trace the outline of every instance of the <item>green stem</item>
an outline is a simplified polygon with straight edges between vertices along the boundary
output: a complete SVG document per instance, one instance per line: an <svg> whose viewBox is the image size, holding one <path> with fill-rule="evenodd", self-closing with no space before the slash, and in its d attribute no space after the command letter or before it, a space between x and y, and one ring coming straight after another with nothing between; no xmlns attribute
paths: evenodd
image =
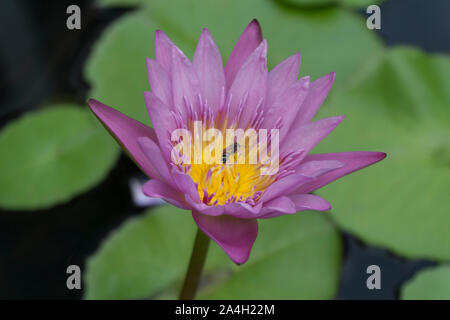
<svg viewBox="0 0 450 320"><path fill-rule="evenodd" d="M200 229L198 229L188 268L186 274L182 288L179 296L179 300L194 300L196 292L198 287L206 257L210 240Z"/></svg>

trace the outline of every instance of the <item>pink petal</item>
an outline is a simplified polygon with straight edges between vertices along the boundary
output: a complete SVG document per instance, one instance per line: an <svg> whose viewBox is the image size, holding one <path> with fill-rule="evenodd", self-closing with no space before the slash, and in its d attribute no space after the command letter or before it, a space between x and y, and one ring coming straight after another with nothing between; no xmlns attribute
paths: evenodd
<svg viewBox="0 0 450 320"><path fill-rule="evenodd" d="M264 207L270 210L273 210L278 212L282 214L292 214L297 212L295 203L288 197L284 196L283 196L276 198L264 204Z"/></svg>
<svg viewBox="0 0 450 320"><path fill-rule="evenodd" d="M237 73L248 57L258 46L262 40L262 32L259 24L257 20L252 20L241 35L228 59L225 69L225 75L227 90L231 87L231 83L232 84Z"/></svg>
<svg viewBox="0 0 450 320"><path fill-rule="evenodd" d="M281 94L291 85L297 80L299 72L301 58L300 53L297 53L286 59L274 67L269 73L268 78L268 82L267 105L270 107L278 96Z"/></svg>
<svg viewBox="0 0 450 320"><path fill-rule="evenodd" d="M152 93L160 99L166 106L173 107L172 96L172 92L170 80L168 75L162 66L155 60L151 59L147 59L148 76L151 89Z"/></svg>
<svg viewBox="0 0 450 320"><path fill-rule="evenodd" d="M215 217L206 215L193 211L192 215L199 228L208 236L217 243L236 264L242 264L247 261L252 247L257 236L258 230L258 225L256 219L240 219L225 215Z"/></svg>
<svg viewBox="0 0 450 320"><path fill-rule="evenodd" d="M301 111L297 115L293 123L300 124L305 124L310 122L323 102L327 96L329 91L330 90L335 78L335 73L333 72L316 80L311 83L310 88L308 95L303 103L301 107Z"/></svg>
<svg viewBox="0 0 450 320"><path fill-rule="evenodd" d="M194 182L190 176L179 171L175 167L172 171L172 175L174 180L177 185L179 190L185 194L190 197L190 199L194 202L199 204L200 200L198 192L197 187Z"/></svg>
<svg viewBox="0 0 450 320"><path fill-rule="evenodd" d="M313 180L313 178L309 177L303 175L298 173L294 173L278 180L271 184L266 190L263 194L259 201L265 203L277 197L291 193L291 191L309 181Z"/></svg>
<svg viewBox="0 0 450 320"><path fill-rule="evenodd" d="M173 95L173 99L175 110L178 110L183 119L187 119L189 115L189 112L187 108L186 103L191 106L193 110L198 110L200 89L200 84L194 69L188 58L184 54L182 51L175 47L172 47L172 71L171 76Z"/></svg>
<svg viewBox="0 0 450 320"><path fill-rule="evenodd" d="M324 174L313 181L308 182L295 190L295 193L308 193L320 188L325 185L341 177L366 167L385 158L387 154L380 152L367 152L360 151L356 152L331 153L323 154L313 154L306 156L305 161L320 160L336 160L343 163L343 167Z"/></svg>
<svg viewBox="0 0 450 320"><path fill-rule="evenodd" d="M224 214L226 214L234 217L237 218L252 219L257 217L260 212L262 208L262 202L258 202L257 204L253 206L247 203L243 202L237 202L235 203L229 203L224 206Z"/></svg>
<svg viewBox="0 0 450 320"><path fill-rule="evenodd" d="M154 130L114 109L109 107L94 99L89 99L88 103L92 111L110 133L125 150L147 176L157 179L162 179L157 167L156 169L142 151L137 142L137 137L148 137L154 141L157 140Z"/></svg>
<svg viewBox="0 0 450 320"><path fill-rule="evenodd" d="M158 139L161 150L162 153L167 162L171 161L171 154L172 148L170 144L170 136L173 130L177 128L173 115L169 107L164 104L160 99L150 92L144 92L144 96L148 113L152 123L155 123L155 132Z"/></svg>
<svg viewBox="0 0 450 320"><path fill-rule="evenodd" d="M180 208L185 209L191 209L184 200L183 194L175 190L165 183L158 180L150 180L143 185L142 191L146 196L151 197L160 198Z"/></svg>
<svg viewBox="0 0 450 320"><path fill-rule="evenodd" d="M295 170L297 172L310 177L317 177L322 175L328 172L335 170L344 166L344 164L336 160L315 160L311 161L303 161Z"/></svg>
<svg viewBox="0 0 450 320"><path fill-rule="evenodd" d="M159 146L152 140L146 137L139 137L137 140L138 144L151 163L154 168L157 168L160 174L163 179L162 181L170 185L170 186L174 186L174 182L167 166L167 164L162 155Z"/></svg>
<svg viewBox="0 0 450 320"><path fill-rule="evenodd" d="M331 209L331 204L324 199L316 195L308 194L296 194L294 195L290 195L289 197L295 205L297 212L307 210L323 211L327 211Z"/></svg>
<svg viewBox="0 0 450 320"><path fill-rule="evenodd" d="M262 124L263 128L271 129L275 128L276 123L281 120L280 125L280 133L279 137L280 141L283 141L285 136L290 132L290 128L297 114L309 91L309 77L304 77L294 83L286 89L285 89L283 93L278 95L271 104L266 104L264 115L265 118Z"/></svg>
<svg viewBox="0 0 450 320"><path fill-rule="evenodd" d="M305 155L316 145L337 127L337 126L346 116L338 116L318 120L314 122L299 126L296 127L291 130L283 141L280 147L280 153L282 156L287 152L294 150L298 150L303 149Z"/></svg>
<svg viewBox="0 0 450 320"><path fill-rule="evenodd" d="M219 216L223 214L224 212L224 206L209 206L202 202L197 202L193 201L189 195L186 195L186 200L193 209L194 210L199 213L203 215L215 216Z"/></svg>
<svg viewBox="0 0 450 320"><path fill-rule="evenodd" d="M206 99L208 105L213 111L217 111L220 107L222 94L225 94L225 78L221 54L211 35L207 29L203 29L202 33L198 42L193 61L194 69L198 77L200 84L202 99Z"/></svg>
<svg viewBox="0 0 450 320"><path fill-rule="evenodd" d="M267 41L263 40L259 46L255 50L248 58L237 74L229 91L226 104L230 102L230 108L228 116L228 120L232 122L240 113L239 123L241 128L245 128L254 114L259 104L263 104L266 93L267 79L268 74L267 69Z"/></svg>
<svg viewBox="0 0 450 320"><path fill-rule="evenodd" d="M171 74L172 58L172 48L175 46L168 36L164 32L160 30L156 30L155 35L155 53L156 59L169 75Z"/></svg>
<svg viewBox="0 0 450 320"><path fill-rule="evenodd" d="M326 211L331 210L331 205L327 201L315 195L307 194L298 194L296 195L291 195L287 197L280 197L283 198L288 198L294 208L292 212L283 212L277 208L273 208L265 207L268 212L264 211L258 218L265 219L273 218L281 216L286 214L286 213L290 214L300 212L305 210ZM281 198L278 198L271 201L272 202Z"/></svg>

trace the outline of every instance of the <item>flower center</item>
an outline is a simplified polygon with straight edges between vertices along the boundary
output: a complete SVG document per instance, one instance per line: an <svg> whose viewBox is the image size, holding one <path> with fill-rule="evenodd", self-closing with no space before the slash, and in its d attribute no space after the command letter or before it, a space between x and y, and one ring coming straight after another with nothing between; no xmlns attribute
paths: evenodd
<svg viewBox="0 0 450 320"><path fill-rule="evenodd" d="M239 128L238 123L239 115L232 121L220 112L214 115L207 110L199 114L189 111L189 120L184 126L181 120L177 122L177 127L182 128L179 136L171 138L173 147L175 141L181 145L181 149L175 147L177 155L174 163L181 171L190 176L196 185L200 200L205 204L213 206L239 202L244 202L254 206L266 189L276 180L280 178L279 165L282 161L278 160L278 132L274 141L271 130L268 135L266 129L260 128L262 112L256 112L255 119L249 122L245 129Z"/></svg>
<svg viewBox="0 0 450 320"><path fill-rule="evenodd" d="M188 165L183 165L184 172L190 175L192 179L197 186L197 190L201 201L208 205L224 205L228 203L239 202L245 202L251 205L255 204L261 196L265 189L275 180L275 176L262 174L262 169L270 165L266 163L264 164L258 163L261 159L258 150L261 145L257 143L258 137L249 138L249 135L243 135L239 139L233 138L235 142L225 139L227 129L221 129L220 138L216 137L207 143L203 143L200 148L201 152L201 160L193 161ZM192 151L192 159L198 159L199 152ZM216 143L219 138L222 142L218 150Z"/></svg>
<svg viewBox="0 0 450 320"><path fill-rule="evenodd" d="M192 164L188 173L196 184L201 201L208 205L224 205L228 203L239 202L247 202L253 206L273 179L273 176L260 176L260 165L244 164L220 164L210 165L204 163L200 164Z"/></svg>

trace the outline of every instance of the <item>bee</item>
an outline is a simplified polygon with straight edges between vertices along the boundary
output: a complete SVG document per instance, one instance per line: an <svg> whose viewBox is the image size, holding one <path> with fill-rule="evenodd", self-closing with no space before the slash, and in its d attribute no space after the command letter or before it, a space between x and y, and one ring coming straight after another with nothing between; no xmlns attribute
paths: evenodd
<svg viewBox="0 0 450 320"><path fill-rule="evenodd" d="M225 164L226 164L230 157L234 155L234 154L238 154L240 149L240 145L236 142L233 143L223 150L222 157L222 163Z"/></svg>

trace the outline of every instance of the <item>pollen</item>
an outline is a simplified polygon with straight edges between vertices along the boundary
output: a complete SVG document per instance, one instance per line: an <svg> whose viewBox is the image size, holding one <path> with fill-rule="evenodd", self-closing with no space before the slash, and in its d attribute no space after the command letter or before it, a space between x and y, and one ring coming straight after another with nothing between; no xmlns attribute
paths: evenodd
<svg viewBox="0 0 450 320"><path fill-rule="evenodd" d="M211 165L203 164L194 164L190 166L189 174L196 184L200 199L204 203L208 205L224 205L228 203L239 202L245 202L254 205L267 187L272 182L273 177L260 175L260 166L248 164L219 164Z"/></svg>
<svg viewBox="0 0 450 320"><path fill-rule="evenodd" d="M222 205L238 202L244 202L251 205L255 205L266 189L276 178L275 176L261 174L261 169L268 166L265 164L258 163L257 153L259 144L245 136L231 143L225 139L226 135L226 130L223 125L219 135L222 142L219 149L215 144L217 137L211 142L202 144L200 148L201 152L195 152L195 142L192 151L193 159L198 159L188 164L182 165L182 171L189 175L196 185L200 200L204 203L211 206ZM193 133L195 131L194 126L190 125ZM202 131L206 130L205 126L202 126ZM197 154L201 154L200 161Z"/></svg>

